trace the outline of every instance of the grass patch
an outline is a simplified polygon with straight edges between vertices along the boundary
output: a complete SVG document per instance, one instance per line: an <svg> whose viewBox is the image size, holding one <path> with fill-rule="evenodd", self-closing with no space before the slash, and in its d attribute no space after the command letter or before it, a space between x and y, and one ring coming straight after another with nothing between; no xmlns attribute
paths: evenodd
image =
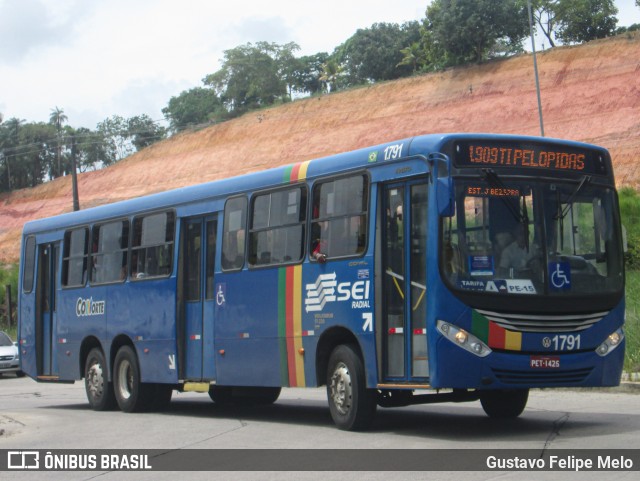
<svg viewBox="0 0 640 481"><path fill-rule="evenodd" d="M625 364L624 367L625 371L634 372L640 372L640 270L628 270L626 273L626 322L625 326L626 346Z"/></svg>

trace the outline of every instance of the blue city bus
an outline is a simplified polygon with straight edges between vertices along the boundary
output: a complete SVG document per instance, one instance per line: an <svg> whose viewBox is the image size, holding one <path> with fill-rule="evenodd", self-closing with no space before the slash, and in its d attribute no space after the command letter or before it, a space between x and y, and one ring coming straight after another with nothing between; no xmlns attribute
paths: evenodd
<svg viewBox="0 0 640 481"><path fill-rule="evenodd" d="M206 392L216 404L264 404L276 402L282 387L325 387L333 422L342 430L366 429L378 408L437 402L479 401L489 417L519 417L526 405L530 388L616 386L620 380L624 355L624 287L623 238L611 160L605 148L549 138L478 134L449 134L420 136L332 156L33 221L24 226L21 250L19 309L19 341L22 371L39 382L71 382L84 379L89 405L97 411L117 407L126 412L166 408L174 390Z"/></svg>

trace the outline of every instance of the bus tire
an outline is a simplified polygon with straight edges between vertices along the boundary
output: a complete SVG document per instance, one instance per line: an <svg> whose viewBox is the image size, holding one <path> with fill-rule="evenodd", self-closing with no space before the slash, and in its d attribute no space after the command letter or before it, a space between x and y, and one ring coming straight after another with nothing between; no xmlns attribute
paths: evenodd
<svg viewBox="0 0 640 481"><path fill-rule="evenodd" d="M488 390L480 393L480 399L483 409L488 416L492 418L510 419L518 417L524 410L528 401L529 389L518 389L514 390Z"/></svg>
<svg viewBox="0 0 640 481"><path fill-rule="evenodd" d="M233 402L232 387L228 386L210 386L209 393L210 398L215 404L227 406L232 404Z"/></svg>
<svg viewBox="0 0 640 481"><path fill-rule="evenodd" d="M366 384L364 367L361 359L353 345L340 345L334 349L329 359L326 384L329 407L332 418L337 427L342 430L366 430L370 425L374 418L377 405L376 400L376 390L366 389Z"/></svg>
<svg viewBox="0 0 640 481"><path fill-rule="evenodd" d="M100 348L93 348L89 353L86 360L84 374L86 395L92 409L96 411L104 411L114 408L116 403L112 383L108 381L105 356Z"/></svg>
<svg viewBox="0 0 640 481"><path fill-rule="evenodd" d="M167 409L170 403L172 397L173 391L173 386L169 384L163 384L159 383L153 385L153 399L151 403L151 411L163 411Z"/></svg>
<svg viewBox="0 0 640 481"><path fill-rule="evenodd" d="M153 400L154 388L153 384L142 383L140 380L140 370L135 351L129 346L125 345L118 350L114 363L114 381L113 383L116 401L120 409L124 412L138 412L150 408Z"/></svg>
<svg viewBox="0 0 640 481"><path fill-rule="evenodd" d="M281 387L264 387L259 389L257 393L253 395L254 403L258 405L270 405L275 403L278 399L281 393Z"/></svg>

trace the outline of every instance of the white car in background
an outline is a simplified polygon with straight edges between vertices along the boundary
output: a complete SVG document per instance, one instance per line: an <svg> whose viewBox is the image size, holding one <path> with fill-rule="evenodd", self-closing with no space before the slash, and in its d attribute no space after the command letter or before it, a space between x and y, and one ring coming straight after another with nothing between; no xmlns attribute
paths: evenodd
<svg viewBox="0 0 640 481"><path fill-rule="evenodd" d="M7 373L15 373L16 377L21 377L24 375L20 369L20 364L18 347L5 332L0 331L0 375Z"/></svg>

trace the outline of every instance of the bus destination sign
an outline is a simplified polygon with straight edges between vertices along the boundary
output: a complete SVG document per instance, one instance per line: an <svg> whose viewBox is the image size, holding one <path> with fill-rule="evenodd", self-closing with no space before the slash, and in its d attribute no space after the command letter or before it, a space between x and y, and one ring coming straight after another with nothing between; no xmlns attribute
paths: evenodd
<svg viewBox="0 0 640 481"><path fill-rule="evenodd" d="M469 185L465 187L465 195L472 197L520 197L520 190L516 188L504 187L493 187Z"/></svg>
<svg viewBox="0 0 640 481"><path fill-rule="evenodd" d="M581 173L587 175L607 175L607 170L604 157L600 152L596 151L549 144L513 144L501 142L481 141L468 141L455 144L455 162L457 167L506 168L517 168L544 171L559 171Z"/></svg>

